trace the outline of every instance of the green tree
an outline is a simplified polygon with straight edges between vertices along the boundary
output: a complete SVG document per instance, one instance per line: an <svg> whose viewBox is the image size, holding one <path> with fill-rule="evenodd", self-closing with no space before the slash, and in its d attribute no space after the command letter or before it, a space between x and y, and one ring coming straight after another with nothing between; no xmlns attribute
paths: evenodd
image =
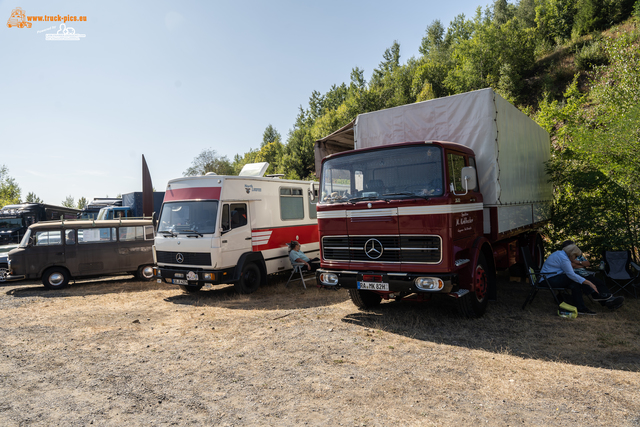
<svg viewBox="0 0 640 427"><path fill-rule="evenodd" d="M75 204L74 199L75 198L70 195L66 197L64 201L61 202L61 205L65 207L71 208L75 208Z"/></svg>
<svg viewBox="0 0 640 427"><path fill-rule="evenodd" d="M270 143L272 143L276 142L280 143L282 142L280 133L270 124L266 127L266 128L263 134L263 139L261 144L261 148Z"/></svg>
<svg viewBox="0 0 640 427"><path fill-rule="evenodd" d="M1 165L0 168L0 207L12 204L16 204L20 202L21 190L14 178L10 177L8 173L9 172L5 165Z"/></svg>
<svg viewBox="0 0 640 427"><path fill-rule="evenodd" d="M83 209L88 205L88 201L87 200L84 196L80 198L77 203L77 209Z"/></svg>
<svg viewBox="0 0 640 427"><path fill-rule="evenodd" d="M43 203L43 202L35 193L31 192L29 192L26 197L25 202L28 203Z"/></svg>
<svg viewBox="0 0 640 427"><path fill-rule="evenodd" d="M192 165L182 174L185 176L195 176L204 175L209 172L213 172L219 175L232 175L234 172L234 168L226 156L221 157L217 155L216 151L212 149L205 149L192 161Z"/></svg>

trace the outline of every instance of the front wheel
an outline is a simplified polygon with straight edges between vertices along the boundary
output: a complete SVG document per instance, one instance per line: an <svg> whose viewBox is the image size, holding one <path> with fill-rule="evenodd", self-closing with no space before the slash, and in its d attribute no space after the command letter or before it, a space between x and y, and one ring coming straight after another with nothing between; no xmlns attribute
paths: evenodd
<svg viewBox="0 0 640 427"><path fill-rule="evenodd" d="M260 286L261 276L260 270L257 265L253 263L249 263L244 266L241 275L240 279L234 286L237 292L243 294L249 294L257 291L258 287Z"/></svg>
<svg viewBox="0 0 640 427"><path fill-rule="evenodd" d="M52 290L62 289L68 285L70 276L67 270L63 268L58 267L54 267L45 271L42 277L42 282L45 288Z"/></svg>
<svg viewBox="0 0 640 427"><path fill-rule="evenodd" d="M139 268L136 273L136 277L140 280L144 280L148 281L152 279L153 279L154 275L153 274L153 266L151 265L144 265L140 267Z"/></svg>
<svg viewBox="0 0 640 427"><path fill-rule="evenodd" d="M483 254L480 253L473 277L474 290L458 299L458 308L460 312L464 317L473 318L480 318L485 312L488 304L489 278L489 271L487 267L487 263Z"/></svg>
<svg viewBox="0 0 640 427"><path fill-rule="evenodd" d="M352 301L358 308L365 309L369 309L377 307L380 305L382 298L380 295L372 291L355 289L349 289L349 294Z"/></svg>

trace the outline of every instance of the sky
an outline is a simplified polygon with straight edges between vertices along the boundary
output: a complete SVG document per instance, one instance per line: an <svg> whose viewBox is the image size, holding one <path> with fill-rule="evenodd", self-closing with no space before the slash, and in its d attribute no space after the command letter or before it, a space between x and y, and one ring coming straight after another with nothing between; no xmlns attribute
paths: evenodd
<svg viewBox="0 0 640 427"><path fill-rule="evenodd" d="M146 158L155 190L164 191L169 180L181 177L201 151L211 149L232 160L234 156L260 147L265 128L271 123L286 141L300 107L307 108L312 91L327 92L333 84L349 83L351 70L358 66L368 81L386 49L397 39L401 47L401 63L419 55L418 49L428 25L438 18L446 28L459 13L472 19L478 6L487 7L487 0L421 1L263 1L56 1L0 0L0 115L0 165L4 165L21 188L23 200L31 191L46 203L60 205L66 197L94 199L142 190L142 154ZM5 26L16 6L22 8L27 16L87 18L73 22L33 22L31 29ZM66 28L68 39L73 31L77 40L51 40L64 37Z"/></svg>

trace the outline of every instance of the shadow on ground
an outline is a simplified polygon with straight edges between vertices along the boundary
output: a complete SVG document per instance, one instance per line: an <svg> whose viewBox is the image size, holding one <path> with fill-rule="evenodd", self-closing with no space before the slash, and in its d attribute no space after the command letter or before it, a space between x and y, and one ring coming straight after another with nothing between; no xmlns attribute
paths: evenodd
<svg viewBox="0 0 640 427"><path fill-rule="evenodd" d="M478 319L465 319L457 315L454 299L436 299L424 304L384 303L376 310L354 312L342 318L343 322L381 330L424 341L508 354L531 359L563 362L594 367L635 371L640 372L640 300L627 300L625 305L617 311L611 311L598 305L589 305L599 313L594 316L580 316L576 319L559 318L553 297L547 292L539 292L533 303L525 309L521 308L529 290L527 283L515 283L502 278L498 286L498 302L490 302L486 314Z"/></svg>
<svg viewBox="0 0 640 427"><path fill-rule="evenodd" d="M166 289L177 288L175 286L161 283L159 284L154 281L143 281L131 276L117 276L104 278L86 279L71 283L68 287L57 290L50 290L46 288L38 281L33 281L11 282L4 284L3 288L8 288L6 294L19 298L30 297L58 298L93 295L104 295L114 293L145 292L157 289L161 290Z"/></svg>

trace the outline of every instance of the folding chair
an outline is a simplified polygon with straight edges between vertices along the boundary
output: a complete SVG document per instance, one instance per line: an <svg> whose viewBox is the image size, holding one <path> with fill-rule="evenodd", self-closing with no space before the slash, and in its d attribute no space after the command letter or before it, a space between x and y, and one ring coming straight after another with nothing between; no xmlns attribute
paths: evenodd
<svg viewBox="0 0 640 427"><path fill-rule="evenodd" d="M556 291L564 290L566 288L554 288L547 279L545 274L540 273L540 271L533 268L534 265L530 250L528 246L522 246L521 249L522 256L525 264L526 273L531 287L529 294L522 307L523 310L529 302L530 305L537 294L538 290L546 290L550 291L557 305L561 304L555 292Z"/></svg>
<svg viewBox="0 0 640 427"><path fill-rule="evenodd" d="M302 267L303 268L305 265L305 263L298 263L292 262L292 264L293 268L290 276L285 286L286 287L288 287L289 283L291 282L293 277L296 273L299 274L300 278L296 278L292 280L295 281L301 280L305 289L306 289L306 285Z"/></svg>
<svg viewBox="0 0 640 427"><path fill-rule="evenodd" d="M624 291L637 298L638 297L636 288L638 285L638 279L640 276L640 266L631 261L631 253L628 249L627 251L605 251L603 256L605 265L604 274L612 283L618 287L614 294ZM631 267L636 270L634 272Z"/></svg>

